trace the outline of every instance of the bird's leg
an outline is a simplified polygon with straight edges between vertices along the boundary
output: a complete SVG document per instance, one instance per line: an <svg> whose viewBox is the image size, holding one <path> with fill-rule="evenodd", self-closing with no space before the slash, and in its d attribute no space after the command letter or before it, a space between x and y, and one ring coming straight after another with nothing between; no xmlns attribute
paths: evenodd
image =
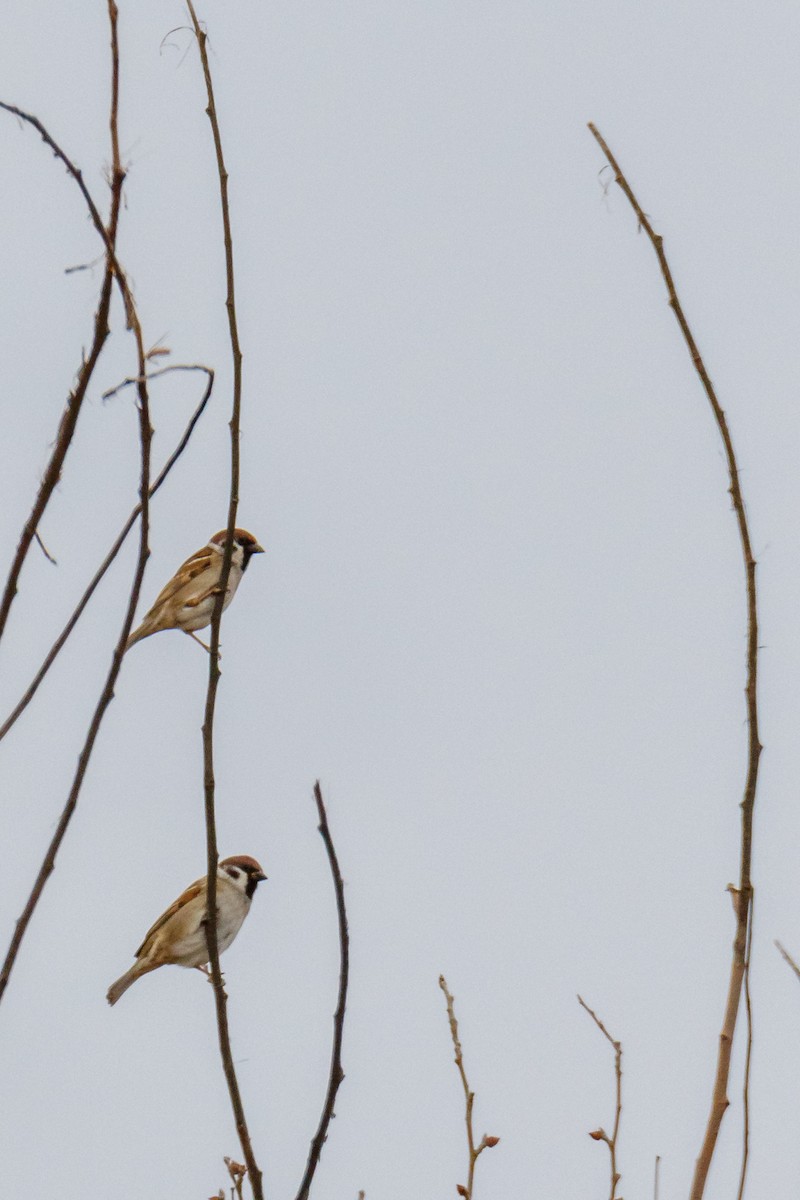
<svg viewBox="0 0 800 1200"><path fill-rule="evenodd" d="M213 977L210 964L203 965L199 965L195 968L205 975L212 984L213 982ZM224 974L220 971L220 976L224 986Z"/></svg>
<svg viewBox="0 0 800 1200"><path fill-rule="evenodd" d="M211 647L204 642L192 632L184 630L184 632L199 644L207 653L211 654ZM221 647L218 646L218 657L221 661L222 656L221 651Z"/></svg>

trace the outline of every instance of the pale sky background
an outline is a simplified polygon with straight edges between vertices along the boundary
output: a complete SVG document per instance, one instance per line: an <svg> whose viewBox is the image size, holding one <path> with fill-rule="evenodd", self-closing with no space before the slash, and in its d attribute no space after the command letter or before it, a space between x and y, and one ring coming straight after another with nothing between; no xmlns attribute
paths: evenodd
<svg viewBox="0 0 800 1200"><path fill-rule="evenodd" d="M265 543L225 619L217 730L219 848L258 856L269 876L225 965L238 1073L269 1200L293 1200L325 1092L337 975L334 897L310 792L320 777L346 882L353 952L342 1089L313 1194L317 1200L441 1200L467 1175L462 1103L437 976L444 970L457 1001L479 1133L503 1138L479 1163L475 1199L607 1197L607 1153L586 1132L613 1119L613 1055L574 999L579 990L625 1045L624 1111L619 1150L624 1197L651 1197L655 1154L662 1155L661 1200L686 1196L706 1120L734 931L726 884L736 877L745 749L743 572L719 439L668 305L652 253L619 190L603 195L602 159L584 124L596 120L666 242L682 298L733 429L760 567L763 761L756 818L751 1200L794 1198L800 1185L800 988L771 945L776 936L800 954L798 710L800 703L798 480L800 13L793 3L524 3L243 1L204 4L231 182L245 376L241 521ZM111 1011L104 996L154 918L205 866L200 730L208 663L189 638L164 633L130 653L104 725L75 819L0 1009L0 1189L5 1195L206 1200L226 1181L221 1156L239 1153L217 1050L211 990L196 973L167 969L142 981ZM206 361L219 369L218 390L189 451L157 499L142 610L181 561L226 521L230 376L216 179L199 64L187 33L181 4L123 1L121 143L129 172L120 241L149 344L163 338L175 361ZM0 120L5 437L0 561L10 561L91 324L100 273L63 274L101 252L74 186L35 135ZM135 500L138 449L132 395L100 399L136 362L115 300L113 332L42 531L59 567L32 551L0 654L2 716L13 705ZM131 541L33 706L2 745L0 930L5 948L55 823L122 616L136 549ZM0 43L2 98L36 111L81 166L105 212L109 73L104 3L15 6ZM162 462L198 397L199 382L181 377L153 388L156 462ZM739 1167L741 1040L708 1200L734 1196Z"/></svg>

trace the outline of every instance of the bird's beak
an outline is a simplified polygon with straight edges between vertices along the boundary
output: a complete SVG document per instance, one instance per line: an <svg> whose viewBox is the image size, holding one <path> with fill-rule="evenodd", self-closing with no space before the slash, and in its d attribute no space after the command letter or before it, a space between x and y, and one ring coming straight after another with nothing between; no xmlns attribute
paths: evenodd
<svg viewBox="0 0 800 1200"><path fill-rule="evenodd" d="M264 881L268 879L265 873L258 872L253 875L257 882Z"/></svg>
<svg viewBox="0 0 800 1200"><path fill-rule="evenodd" d="M256 543L251 547L250 551L252 554L259 553L265 553L264 548L258 543Z"/></svg>

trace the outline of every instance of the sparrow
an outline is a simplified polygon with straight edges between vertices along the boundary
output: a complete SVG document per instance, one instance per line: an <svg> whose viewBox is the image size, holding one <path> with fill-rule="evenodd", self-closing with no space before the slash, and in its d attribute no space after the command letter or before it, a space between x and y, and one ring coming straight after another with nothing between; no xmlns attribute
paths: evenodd
<svg viewBox="0 0 800 1200"><path fill-rule="evenodd" d="M136 954L133 966L111 985L107 993L108 1004L114 1005L131 985L142 976L164 965L173 964L199 969L207 974L208 952L205 929L206 917L207 876L203 876L189 886L150 928ZM248 855L227 857L217 865L217 926L218 948L220 954L227 949L237 935L250 908L251 900L259 882L267 878L258 862Z"/></svg>
<svg viewBox="0 0 800 1200"><path fill-rule="evenodd" d="M130 636L126 645L126 650L139 641L157 632L168 629L181 629L207 650L208 646L195 636L195 631L210 626L222 567L227 530L221 530L213 536L207 544L185 561L161 592L139 626ZM234 532L233 551L223 610L230 604L252 556L263 552L263 548L247 530L236 528Z"/></svg>

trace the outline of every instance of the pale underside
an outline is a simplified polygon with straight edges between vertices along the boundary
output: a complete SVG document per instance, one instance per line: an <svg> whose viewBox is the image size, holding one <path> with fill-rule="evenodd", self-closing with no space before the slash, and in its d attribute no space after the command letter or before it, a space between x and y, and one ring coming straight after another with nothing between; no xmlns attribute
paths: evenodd
<svg viewBox="0 0 800 1200"><path fill-rule="evenodd" d="M136 958L152 965L175 963L188 967L201 966L208 962L208 950L204 926L206 906L206 880L205 876L191 885L162 915L149 931L136 953ZM233 884L225 877L218 875L217 886L217 924L219 953L225 952L235 937L250 907L250 901L242 889Z"/></svg>

